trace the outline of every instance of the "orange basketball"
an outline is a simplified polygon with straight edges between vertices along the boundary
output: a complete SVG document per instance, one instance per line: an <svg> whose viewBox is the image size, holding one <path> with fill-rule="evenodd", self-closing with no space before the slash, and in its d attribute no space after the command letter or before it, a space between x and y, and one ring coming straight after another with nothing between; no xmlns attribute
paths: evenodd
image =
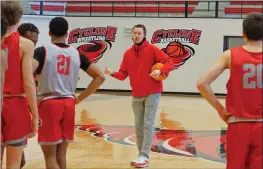
<svg viewBox="0 0 263 169"><path fill-rule="evenodd" d="M160 70L163 66L163 64L161 63L156 63L152 68L151 72L152 71L153 72L155 70ZM165 80L168 76L168 74L162 74L156 79L154 80L160 81Z"/></svg>

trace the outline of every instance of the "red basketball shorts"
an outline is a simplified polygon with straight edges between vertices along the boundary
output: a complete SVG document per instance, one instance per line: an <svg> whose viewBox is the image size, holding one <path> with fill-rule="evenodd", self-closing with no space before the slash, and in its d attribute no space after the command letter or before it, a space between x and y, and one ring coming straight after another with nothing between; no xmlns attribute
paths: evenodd
<svg viewBox="0 0 263 169"><path fill-rule="evenodd" d="M228 125L227 134L227 169L262 169L262 122L238 122L236 123L231 123Z"/></svg>
<svg viewBox="0 0 263 169"><path fill-rule="evenodd" d="M75 114L75 100L72 98L52 98L54 99L49 99L41 102L39 105L39 116L42 121L42 126L39 127L38 138L38 140L39 144L46 145L58 144L62 142L63 141L72 142L74 137Z"/></svg>
<svg viewBox="0 0 263 169"><path fill-rule="evenodd" d="M2 139L3 143L9 145L18 143L23 142L25 141L25 145L27 140L27 135L31 133L31 116L28 108L28 104L26 98L22 97L6 97L4 98L3 99L3 106L1 120L1 125Z"/></svg>

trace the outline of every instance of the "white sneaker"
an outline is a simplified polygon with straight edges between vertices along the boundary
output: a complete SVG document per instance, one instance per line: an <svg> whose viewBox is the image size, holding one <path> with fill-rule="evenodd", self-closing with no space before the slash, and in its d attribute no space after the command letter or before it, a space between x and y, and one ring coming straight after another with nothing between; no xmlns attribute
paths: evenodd
<svg viewBox="0 0 263 169"><path fill-rule="evenodd" d="M130 162L131 166L135 166L134 165L138 160L139 162L139 157L140 159L139 155L136 159Z"/></svg>
<svg viewBox="0 0 263 169"><path fill-rule="evenodd" d="M134 162L134 166L136 166L138 168L143 168L148 166L149 164L149 159L148 158L144 156L140 156L139 160L136 160L135 164Z"/></svg>

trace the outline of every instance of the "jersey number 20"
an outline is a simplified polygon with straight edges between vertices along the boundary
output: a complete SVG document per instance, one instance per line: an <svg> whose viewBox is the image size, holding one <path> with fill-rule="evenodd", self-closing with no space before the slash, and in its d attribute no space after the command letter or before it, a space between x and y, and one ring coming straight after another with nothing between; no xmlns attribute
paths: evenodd
<svg viewBox="0 0 263 169"><path fill-rule="evenodd" d="M67 57L63 55L58 55L57 58L57 73L65 75L69 75L70 73L70 58L68 55Z"/></svg>
<svg viewBox="0 0 263 169"><path fill-rule="evenodd" d="M255 65L253 64L244 64L243 66L243 70L246 71L250 71L246 73L245 73L243 77L243 87L246 88L250 88L250 89L258 87L258 88L262 88L262 84L263 80L262 82L263 77L262 70L263 72L262 64ZM250 78L255 78L256 76L256 80L250 80Z"/></svg>

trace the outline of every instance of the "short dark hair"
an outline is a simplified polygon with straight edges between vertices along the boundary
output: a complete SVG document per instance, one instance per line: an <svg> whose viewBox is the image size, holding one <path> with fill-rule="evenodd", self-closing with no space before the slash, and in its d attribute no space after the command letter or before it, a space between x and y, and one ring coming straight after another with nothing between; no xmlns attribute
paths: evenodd
<svg viewBox="0 0 263 169"><path fill-rule="evenodd" d="M22 34L22 36L26 34L27 31L34 32L38 34L39 34L39 30L38 29L34 24L30 23L24 23L20 25L17 30L20 34L21 36Z"/></svg>
<svg viewBox="0 0 263 169"><path fill-rule="evenodd" d="M263 21L262 14L254 12L252 13L250 13L244 18L243 23L243 32L248 40L252 40L256 41L259 40L263 40Z"/></svg>
<svg viewBox="0 0 263 169"><path fill-rule="evenodd" d="M66 32L67 34L68 28L68 23L66 19L62 17L56 17L52 19L49 24L49 29L50 33L54 36L61 37L61 36L65 36Z"/></svg>
<svg viewBox="0 0 263 169"><path fill-rule="evenodd" d="M134 28L142 28L145 35L146 35L147 31L145 25L141 24L138 24L134 26L133 29L134 31Z"/></svg>
<svg viewBox="0 0 263 169"><path fill-rule="evenodd" d="M13 1L1 1L1 14L5 16L8 22L8 26L12 26L17 24L20 20L23 14L23 8L20 4L19 2Z"/></svg>
<svg viewBox="0 0 263 169"><path fill-rule="evenodd" d="M1 15L1 37L4 37L7 31L8 23L7 18L6 20L5 16Z"/></svg>

